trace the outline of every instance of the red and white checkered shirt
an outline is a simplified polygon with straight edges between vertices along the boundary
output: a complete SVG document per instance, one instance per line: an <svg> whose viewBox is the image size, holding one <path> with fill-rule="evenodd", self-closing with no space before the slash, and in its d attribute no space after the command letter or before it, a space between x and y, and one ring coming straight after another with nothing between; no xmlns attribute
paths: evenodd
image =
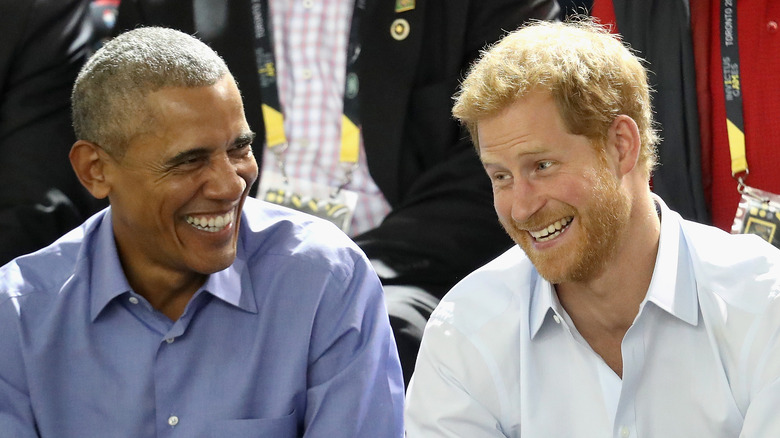
<svg viewBox="0 0 780 438"><path fill-rule="evenodd" d="M341 142L341 122L345 84L347 50L354 0L271 0L269 4L273 23L274 51L276 62L279 97L285 118L284 126L289 146L283 156L286 163L285 169L290 178L309 180L335 188L341 184L345 176L339 157ZM361 136L358 167L346 189L358 192L360 196L352 221L350 234L354 235L376 227L391 209L381 192L369 175ZM262 174L267 175L278 170L278 159L265 147Z"/></svg>

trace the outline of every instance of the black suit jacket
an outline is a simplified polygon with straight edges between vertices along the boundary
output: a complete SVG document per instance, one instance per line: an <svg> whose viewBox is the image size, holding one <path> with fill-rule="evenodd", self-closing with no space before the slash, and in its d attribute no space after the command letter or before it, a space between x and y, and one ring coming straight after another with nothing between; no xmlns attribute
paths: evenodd
<svg viewBox="0 0 780 438"><path fill-rule="evenodd" d="M498 223L493 207L490 185L471 143L450 114L452 97L465 70L482 48L530 18L551 19L557 16L558 6L554 0L417 0L415 10L395 13L396 0L368 0L361 28L362 49L359 61L361 123L369 172L394 210L380 226L354 238L370 259L382 261L399 273L394 278L382 278L385 284L416 285L440 296L459 279L509 247L511 242ZM122 0L116 31L142 25L163 25L196 34L224 57L242 92L248 122L259 138L264 138L260 102L260 92L253 48L253 24L249 0ZM398 17L408 21L411 33L400 42L391 36L391 25Z"/></svg>
<svg viewBox="0 0 780 438"><path fill-rule="evenodd" d="M85 0L0 0L0 153L0 265L17 256L45 246L80 223L101 206L79 183L68 160L68 153L75 139L70 120L70 91L79 69L88 57L91 39L91 26L87 20L89 3Z"/></svg>

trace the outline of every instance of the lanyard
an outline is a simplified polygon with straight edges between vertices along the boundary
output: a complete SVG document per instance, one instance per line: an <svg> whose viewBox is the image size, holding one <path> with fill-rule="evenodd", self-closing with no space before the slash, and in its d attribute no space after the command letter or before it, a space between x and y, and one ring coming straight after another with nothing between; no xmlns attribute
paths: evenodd
<svg viewBox="0 0 780 438"><path fill-rule="evenodd" d="M726 116L726 121L731 161L732 176L738 179L741 189L743 185L743 179L741 175L747 176L748 170L745 149L745 143L741 81L739 70L739 53L737 33L737 17L736 0L721 0L720 33Z"/></svg>
<svg viewBox="0 0 780 438"><path fill-rule="evenodd" d="M272 22L269 11L269 0L252 0L252 13L254 22L255 54L261 90L262 113L265 126L267 147L269 147L279 159L286 148L288 143L284 130L284 117L278 93L276 67L273 46ZM359 84L356 65L361 49L358 41L359 23L365 8L365 0L356 0L353 13L348 42L347 63L341 135L340 161L347 166L345 181L342 187L348 183L358 160L360 135L358 90ZM280 161L281 170L286 179L283 161Z"/></svg>

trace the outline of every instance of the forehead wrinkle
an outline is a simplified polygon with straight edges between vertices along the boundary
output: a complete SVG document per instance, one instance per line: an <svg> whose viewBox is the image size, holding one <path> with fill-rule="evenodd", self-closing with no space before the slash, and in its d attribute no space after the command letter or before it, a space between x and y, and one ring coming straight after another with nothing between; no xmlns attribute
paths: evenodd
<svg viewBox="0 0 780 438"><path fill-rule="evenodd" d="M547 153L551 150L544 145L534 144L530 141L525 140L515 139L520 141L510 141L500 144L492 146L488 146L488 151L480 149L480 158L484 165L499 165L501 160L499 157L506 153L510 154L512 159L521 159L525 157L531 157ZM522 148L516 151L513 149L518 146Z"/></svg>

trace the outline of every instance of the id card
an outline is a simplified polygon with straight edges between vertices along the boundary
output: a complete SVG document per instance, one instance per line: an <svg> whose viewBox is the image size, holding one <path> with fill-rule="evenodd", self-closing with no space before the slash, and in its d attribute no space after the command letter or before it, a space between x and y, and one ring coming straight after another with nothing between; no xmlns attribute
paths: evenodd
<svg viewBox="0 0 780 438"><path fill-rule="evenodd" d="M741 198L732 228L732 233L737 234L756 234L780 249L780 196L775 194L750 187L745 187L744 191Z"/></svg>
<svg viewBox="0 0 780 438"><path fill-rule="evenodd" d="M310 181L291 178L285 183L282 175L276 172L263 173L258 193L257 198L269 202L287 207L325 219L337 225L343 232L348 234L359 195L353 191L342 189L336 195L334 188Z"/></svg>

